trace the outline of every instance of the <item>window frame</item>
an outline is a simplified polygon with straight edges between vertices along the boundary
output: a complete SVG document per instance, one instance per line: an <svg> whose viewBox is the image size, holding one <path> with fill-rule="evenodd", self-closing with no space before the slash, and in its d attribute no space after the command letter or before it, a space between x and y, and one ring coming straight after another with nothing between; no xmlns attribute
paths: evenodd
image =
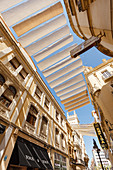
<svg viewBox="0 0 113 170"><path fill-rule="evenodd" d="M15 87L11 85L9 85L0 97L0 103L4 105L5 107L9 108L13 101L13 100L15 97L17 93L17 91ZM12 99L6 96L6 93L7 95L9 90L10 94L10 96L12 92L13 98ZM13 94L13 90L11 90L12 86L15 91ZM7 104L8 104L8 105L7 106Z"/></svg>
<svg viewBox="0 0 113 170"><path fill-rule="evenodd" d="M34 127L35 127L35 125L38 113L39 113L39 112L38 108L37 110L35 106L31 104L27 115L26 121L28 123ZM30 111L31 108L32 106L37 113L34 113L31 109ZM28 118L29 120L29 114L31 117L30 118L32 118L31 122L27 120ZM35 120L32 119L35 118ZM32 112L31 113L31 111L32 111Z"/></svg>
<svg viewBox="0 0 113 170"><path fill-rule="evenodd" d="M48 120L43 114L42 118L40 131L41 136L43 136L43 135L47 137L47 130ZM46 133L43 132L44 128L43 126L45 125L46 123ZM45 124L43 120L45 119Z"/></svg>
<svg viewBox="0 0 113 170"><path fill-rule="evenodd" d="M47 97L45 97L44 105L47 109L48 111L49 109L50 102ZM47 105L47 103L48 103L48 104Z"/></svg>
<svg viewBox="0 0 113 170"><path fill-rule="evenodd" d="M6 81L3 75L1 73L0 75L0 79L1 77L0 82L0 87L3 86L3 85ZM3 81L2 82L2 80L3 80Z"/></svg>
<svg viewBox="0 0 113 170"><path fill-rule="evenodd" d="M36 86L35 94L39 99L40 101L41 99L42 93L43 93L39 87L40 86ZM37 89L39 92L40 93L37 93Z"/></svg>

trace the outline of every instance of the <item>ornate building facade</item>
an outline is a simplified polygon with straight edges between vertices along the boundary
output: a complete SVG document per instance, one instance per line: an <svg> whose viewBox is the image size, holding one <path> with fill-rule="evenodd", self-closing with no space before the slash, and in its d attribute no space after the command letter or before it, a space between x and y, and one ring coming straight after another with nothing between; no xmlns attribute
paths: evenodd
<svg viewBox="0 0 113 170"><path fill-rule="evenodd" d="M109 56L111 56L113 57L113 24L113 13L112 6L113 2L112 0L108 0L106 3L106 0L64 0L65 5L68 16L72 29L76 35L85 40L86 40L93 36L102 36L101 41L101 42L96 44L96 47L103 53Z"/></svg>
<svg viewBox="0 0 113 170"><path fill-rule="evenodd" d="M74 143L75 134L73 134L73 131L65 116L63 111L58 103L47 86L42 79L37 71L35 66L33 62L27 53L21 45L17 42L2 18L0 16L0 169L4 170L8 169L9 170L16 169L21 170L25 170L31 168L32 170L45 169L55 169L68 170L73 169L72 164L76 166L77 160L77 156L75 152ZM82 159L84 161L87 156L86 154ZM82 144L80 148L82 151Z"/></svg>
<svg viewBox="0 0 113 170"><path fill-rule="evenodd" d="M93 104L95 109L95 113L93 112L92 112L94 117L96 121L101 123L101 126L108 144L108 149L105 149L106 158L110 160L113 167L113 116L112 112L113 104L112 105L113 97L113 59L109 59L107 62L104 58L103 61L103 63L93 69L90 67L85 69L85 76L87 84L91 99L92 103ZM95 114L97 115L94 115Z"/></svg>

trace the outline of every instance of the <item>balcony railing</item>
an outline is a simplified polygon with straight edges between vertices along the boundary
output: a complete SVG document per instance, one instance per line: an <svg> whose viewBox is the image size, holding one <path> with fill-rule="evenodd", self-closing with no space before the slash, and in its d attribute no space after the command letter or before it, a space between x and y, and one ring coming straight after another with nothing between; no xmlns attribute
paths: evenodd
<svg viewBox="0 0 113 170"><path fill-rule="evenodd" d="M74 146L81 148L81 146L80 142L76 141L74 141Z"/></svg>
<svg viewBox="0 0 113 170"><path fill-rule="evenodd" d="M35 129L35 127L28 122L26 120L24 127L27 132L28 130L28 132L33 134Z"/></svg>
<svg viewBox="0 0 113 170"><path fill-rule="evenodd" d="M45 141L47 138L47 134L42 132L41 130L40 135Z"/></svg>

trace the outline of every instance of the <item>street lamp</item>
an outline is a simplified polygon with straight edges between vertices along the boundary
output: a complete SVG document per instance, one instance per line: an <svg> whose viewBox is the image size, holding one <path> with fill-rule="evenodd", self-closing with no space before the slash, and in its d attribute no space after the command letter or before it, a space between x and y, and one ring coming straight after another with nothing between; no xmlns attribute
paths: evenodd
<svg viewBox="0 0 113 170"><path fill-rule="evenodd" d="M101 159L100 154L100 150L97 145L95 140L93 138L93 145L94 143L93 149L96 149L99 159L101 164L102 170L104 170L104 169Z"/></svg>

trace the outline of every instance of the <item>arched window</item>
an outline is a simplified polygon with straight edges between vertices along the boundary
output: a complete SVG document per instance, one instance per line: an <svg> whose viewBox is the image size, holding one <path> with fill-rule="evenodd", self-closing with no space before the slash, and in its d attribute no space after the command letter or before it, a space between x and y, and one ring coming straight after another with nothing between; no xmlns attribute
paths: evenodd
<svg viewBox="0 0 113 170"><path fill-rule="evenodd" d="M0 73L0 87L5 83L5 79Z"/></svg>
<svg viewBox="0 0 113 170"><path fill-rule="evenodd" d="M41 129L41 133L46 136L47 134L47 124L48 122L45 116L43 116L42 119Z"/></svg>
<svg viewBox="0 0 113 170"><path fill-rule="evenodd" d="M14 88L11 84L0 97L0 102L7 107L9 107L12 102L12 101L14 98L17 92L15 88L15 86Z"/></svg>
<svg viewBox="0 0 113 170"><path fill-rule="evenodd" d="M28 114L26 121L29 123L34 126L35 124L38 112L36 108L32 105L31 104Z"/></svg>

